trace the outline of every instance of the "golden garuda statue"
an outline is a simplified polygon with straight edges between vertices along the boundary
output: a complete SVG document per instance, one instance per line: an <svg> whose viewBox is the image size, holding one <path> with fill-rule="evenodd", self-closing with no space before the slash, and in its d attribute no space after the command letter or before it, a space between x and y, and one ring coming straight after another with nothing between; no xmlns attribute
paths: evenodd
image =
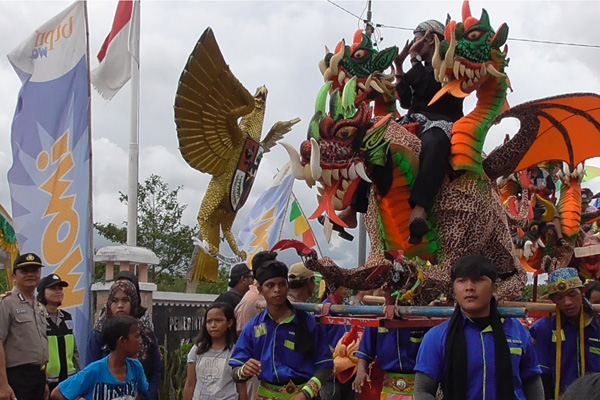
<svg viewBox="0 0 600 400"><path fill-rule="evenodd" d="M195 262L192 280L218 281L218 261L214 256L219 252L220 230L235 254L245 260L247 255L238 248L231 230L237 212L244 204L249 194L263 154L269 151L300 119L275 123L262 142L260 142L268 90L264 86L257 89L253 97L231 72L222 55L211 28L207 28L201 36L189 58L180 78L174 106L180 153L190 166L200 171L213 175L203 200L198 217L202 238L208 245L210 254L200 251Z"/></svg>

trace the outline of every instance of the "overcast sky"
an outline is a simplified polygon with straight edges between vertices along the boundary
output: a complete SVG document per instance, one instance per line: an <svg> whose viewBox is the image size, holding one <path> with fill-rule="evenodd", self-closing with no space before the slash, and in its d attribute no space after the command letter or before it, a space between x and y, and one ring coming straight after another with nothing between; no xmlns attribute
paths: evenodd
<svg viewBox="0 0 600 400"><path fill-rule="evenodd" d="M262 84L269 88L264 133L276 121L299 117L303 120L284 139L297 148L306 135L307 125L314 109L314 100L322 84L322 78L317 66L326 45L332 50L343 37L350 43L356 29L364 26L355 17L326 1L217 2L201 1L143 1L141 12L141 75L140 182L152 174L160 175L172 188L183 185L179 200L188 206L183 221L193 225L210 177L189 167L179 153L173 114L173 104L179 76L192 49L206 27L212 26L222 52L232 71L251 93ZM509 56L511 60L507 71L514 91L507 97L511 105L551 95L572 92L600 92L600 49L542 44L510 40L516 38L600 45L597 31L600 3L567 1L471 1L474 16L479 17L482 6L488 10L494 29L506 22L509 27ZM109 103L92 92L92 129L93 141L94 221L102 223L111 222L120 225L126 218L126 206L118 202L118 191L127 192L130 86L128 83ZM2 94L0 98L0 202L7 210L11 209L7 173L12 163L10 132L20 81L5 56L37 28L71 3L63 1L0 1L0 79ZM434 18L444 22L448 12L456 20L461 20L461 1L430 2L426 1L374 1L372 7L374 23L384 25L377 31L382 40L378 47L401 46L412 37L411 31L396 28L413 28L422 20ZM98 65L96 55L112 24L117 1L90 1L88 5L90 38L91 68ZM280 145L264 157L250 199L238 214L235 226L239 226L259 194L263 192L278 168L286 162L288 156ZM325 245L320 231L317 236L325 253L344 266L355 267L356 245L334 239L331 244ZM306 213L311 215L317 205L315 194L301 182L297 182L294 189ZM515 129L515 123L498 126L488 136L485 149L489 151L501 142L504 134ZM366 1L335 2L355 15L364 15ZM315 222L311 224L316 231L321 226Z"/></svg>

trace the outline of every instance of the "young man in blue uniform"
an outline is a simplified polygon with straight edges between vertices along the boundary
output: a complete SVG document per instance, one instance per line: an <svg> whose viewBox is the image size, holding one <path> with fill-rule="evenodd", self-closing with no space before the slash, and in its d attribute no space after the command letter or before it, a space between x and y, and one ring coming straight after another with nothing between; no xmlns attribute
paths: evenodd
<svg viewBox="0 0 600 400"><path fill-rule="evenodd" d="M440 382L446 400L499 400L511 399L524 400L543 400L543 389L540 377L541 372L530 335L517 319L502 319L499 315L493 293L498 275L496 266L484 256L474 255L461 258L451 267L451 276L457 306L451 319L431 329L425 336L418 353L416 366L415 399L420 400L433 400Z"/></svg>
<svg viewBox="0 0 600 400"><path fill-rule="evenodd" d="M591 372L600 372L600 326L597 315L593 310L591 305L583 296L581 290L583 285L575 268L562 268L550 274L548 280L548 294L550 298L556 305L559 312L551 318L545 318L537 322L531 329L531 334L535 342L535 348L543 374L542 377L546 391L546 398L551 399L557 398L579 377ZM559 342L556 337L562 337Z"/></svg>
<svg viewBox="0 0 600 400"><path fill-rule="evenodd" d="M288 270L286 265L276 259L277 253L261 252L256 254L252 262L254 276L258 284L258 290L265 298L267 309L250 321L241 333L229 363L234 369L234 379L238 382L244 382L252 376L257 376L260 382L257 399L280 399L309 400L316 397L322 385L331 376L333 363L331 352L321 334L312 315L294 308L287 299L288 285Z"/></svg>
<svg viewBox="0 0 600 400"><path fill-rule="evenodd" d="M354 388L356 392L360 393L367 377L370 365L377 357L377 363L379 367L385 374L381 399L385 400L396 399L414 399L414 390L415 374L414 370L417 354L425 332L426 328L394 329L380 328L365 328L360 344L359 350L356 355L359 359L357 373L354 383Z"/></svg>

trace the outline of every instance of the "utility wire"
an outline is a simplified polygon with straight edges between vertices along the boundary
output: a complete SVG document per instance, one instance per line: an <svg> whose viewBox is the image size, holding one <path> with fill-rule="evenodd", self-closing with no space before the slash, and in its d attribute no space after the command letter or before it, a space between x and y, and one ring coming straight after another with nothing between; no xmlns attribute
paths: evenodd
<svg viewBox="0 0 600 400"><path fill-rule="evenodd" d="M568 42L564 42L541 40L532 39L516 38L508 38L509 41L524 42L555 45L588 48L600 48L600 45L585 44ZM384 28L402 30L409 31L413 32L413 28L400 27L391 25L381 24L374 24L378 28ZM356 18L360 20L364 20L362 18L330 0L327 0L327 2L337 7Z"/></svg>

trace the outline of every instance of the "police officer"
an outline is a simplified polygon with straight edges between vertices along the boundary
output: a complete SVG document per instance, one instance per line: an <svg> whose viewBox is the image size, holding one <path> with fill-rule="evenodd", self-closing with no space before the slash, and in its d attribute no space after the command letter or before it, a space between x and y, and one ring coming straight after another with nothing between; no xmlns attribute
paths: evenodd
<svg viewBox="0 0 600 400"><path fill-rule="evenodd" d="M64 287L68 287L68 283L64 281L56 274L50 274L43 278L38 288L38 293L37 298L40 303L44 304L48 313L48 327L46 332L49 344L49 362L47 366L47 379L50 393L60 383L80 370L79 357L73 333L74 326L71 314L58 308L61 305L64 298Z"/></svg>
<svg viewBox="0 0 600 400"><path fill-rule="evenodd" d="M18 257L13 266L13 279L16 285L11 292L0 301L0 400L40 400L44 398L46 387L46 365L48 361L48 340L46 335L47 323L47 313L44 307L36 300L35 289L40 284L42 263L40 257L32 253L27 253Z"/></svg>

